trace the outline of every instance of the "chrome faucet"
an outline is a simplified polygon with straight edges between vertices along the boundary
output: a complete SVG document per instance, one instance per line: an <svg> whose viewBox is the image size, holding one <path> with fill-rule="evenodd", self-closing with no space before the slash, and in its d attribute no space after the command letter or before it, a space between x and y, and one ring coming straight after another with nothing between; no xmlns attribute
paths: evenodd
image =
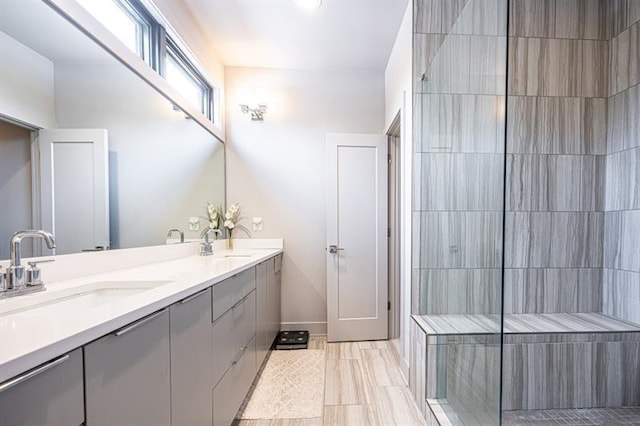
<svg viewBox="0 0 640 426"><path fill-rule="evenodd" d="M4 274L5 282L4 286L0 288L0 297L5 297L37 291L44 290L44 284L40 278L40 271L37 267L37 263L52 261L54 260L45 260L38 262L29 262L30 268L25 276L25 267L21 265L21 243L22 239L27 237L36 238L34 237L42 238L49 249L56 248L53 235L48 232L40 230L22 230L13 234L10 241L10 265Z"/></svg>
<svg viewBox="0 0 640 426"><path fill-rule="evenodd" d="M222 232L218 229L208 228L204 231L203 236L204 240L201 244L200 253L201 256L208 256L213 254L213 246L210 240L209 236L211 232L218 235L218 236L222 236Z"/></svg>
<svg viewBox="0 0 640 426"><path fill-rule="evenodd" d="M174 232L178 232L180 236L180 243L184 243L184 233L182 230L175 228L173 228L168 231L167 235L168 239Z"/></svg>

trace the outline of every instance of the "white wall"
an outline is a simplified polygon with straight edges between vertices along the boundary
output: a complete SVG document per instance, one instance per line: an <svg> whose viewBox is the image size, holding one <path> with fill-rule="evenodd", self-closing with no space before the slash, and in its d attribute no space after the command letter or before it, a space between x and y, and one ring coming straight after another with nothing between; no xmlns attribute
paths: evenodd
<svg viewBox="0 0 640 426"><path fill-rule="evenodd" d="M183 114L172 110L171 103L121 65L99 65L57 64L56 69L56 106L57 120L61 128L107 128L109 135L110 201L111 236L113 247L120 248L164 244L167 230L176 226L185 230L186 238L198 238L199 232L187 232L189 216L204 216L207 200L217 205L224 203L224 151L221 143L192 120L185 119Z"/></svg>
<svg viewBox="0 0 640 426"><path fill-rule="evenodd" d="M401 119L401 158L400 162L401 178L401 187L400 200L401 208L400 217L401 253L400 270L401 292L401 352L404 362L403 369L406 375L408 371L409 351L409 324L411 289L411 222L412 128L412 1L409 1L391 54L385 72L385 130L387 130L396 116L400 111Z"/></svg>
<svg viewBox="0 0 640 426"><path fill-rule="evenodd" d="M49 60L0 31L0 114L16 119L35 127L48 128L55 127L54 86L54 74L53 63Z"/></svg>
<svg viewBox="0 0 640 426"><path fill-rule="evenodd" d="M227 201L242 203L244 217L261 216L264 220L264 231L251 233L257 238L284 237L285 255L282 274L282 314L283 328L297 328L308 329L313 333L326 333L325 214L325 188L326 184L325 141L327 132L368 133L382 133L384 120L384 76L382 72L307 71L241 68L227 68L225 77L227 98ZM252 122L248 116L240 113L237 88L266 88L269 94L268 109L264 122Z"/></svg>

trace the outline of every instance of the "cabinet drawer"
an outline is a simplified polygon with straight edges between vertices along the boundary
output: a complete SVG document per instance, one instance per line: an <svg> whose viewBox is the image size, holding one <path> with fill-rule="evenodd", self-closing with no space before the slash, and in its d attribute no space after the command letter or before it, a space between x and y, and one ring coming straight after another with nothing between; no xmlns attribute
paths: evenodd
<svg viewBox="0 0 640 426"><path fill-rule="evenodd" d="M253 291L214 322L212 329L213 337L213 384L217 383L222 377L235 360L237 360L242 349L255 333L255 314L256 310L255 299L255 291Z"/></svg>
<svg viewBox="0 0 640 426"><path fill-rule="evenodd" d="M256 373L255 364L255 337L249 341L246 349L238 360L231 367L213 390L213 426L227 426L231 425L252 383Z"/></svg>
<svg viewBox="0 0 640 426"><path fill-rule="evenodd" d="M84 421L83 358L81 349L77 349L70 353L54 359L28 372L1 384L0 397L0 425L41 426L41 425L56 426L81 425Z"/></svg>
<svg viewBox="0 0 640 426"><path fill-rule="evenodd" d="M215 320L248 294L255 289L256 283L255 272L255 268L251 268L212 286L213 287L212 300L212 319Z"/></svg>

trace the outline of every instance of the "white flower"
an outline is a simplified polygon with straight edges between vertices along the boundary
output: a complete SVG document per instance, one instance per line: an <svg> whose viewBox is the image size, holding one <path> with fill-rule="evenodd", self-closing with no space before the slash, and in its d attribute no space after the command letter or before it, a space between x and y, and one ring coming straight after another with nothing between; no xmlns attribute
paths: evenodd
<svg viewBox="0 0 640 426"><path fill-rule="evenodd" d="M230 220L233 219L233 214L229 212L227 212L225 216L225 220L226 218L228 222Z"/></svg>
<svg viewBox="0 0 640 426"><path fill-rule="evenodd" d="M239 212L240 207L238 202L234 204L232 204L229 209L230 212L233 213Z"/></svg>
<svg viewBox="0 0 640 426"><path fill-rule="evenodd" d="M235 224L230 220L225 220L224 223L224 227L228 228L229 229L233 229L235 226Z"/></svg>

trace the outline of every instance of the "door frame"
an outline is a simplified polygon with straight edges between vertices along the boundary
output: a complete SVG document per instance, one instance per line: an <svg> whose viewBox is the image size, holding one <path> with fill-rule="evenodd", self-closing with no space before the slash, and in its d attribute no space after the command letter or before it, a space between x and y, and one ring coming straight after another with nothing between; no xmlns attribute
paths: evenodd
<svg viewBox="0 0 640 426"><path fill-rule="evenodd" d="M401 198L401 172L400 168L401 150L401 115L399 111L394 118L386 133L388 138L388 197L387 201L388 207L388 270L389 330L389 339L399 339L401 335L401 282L400 278L401 262L401 235L400 216L401 210L400 206Z"/></svg>

